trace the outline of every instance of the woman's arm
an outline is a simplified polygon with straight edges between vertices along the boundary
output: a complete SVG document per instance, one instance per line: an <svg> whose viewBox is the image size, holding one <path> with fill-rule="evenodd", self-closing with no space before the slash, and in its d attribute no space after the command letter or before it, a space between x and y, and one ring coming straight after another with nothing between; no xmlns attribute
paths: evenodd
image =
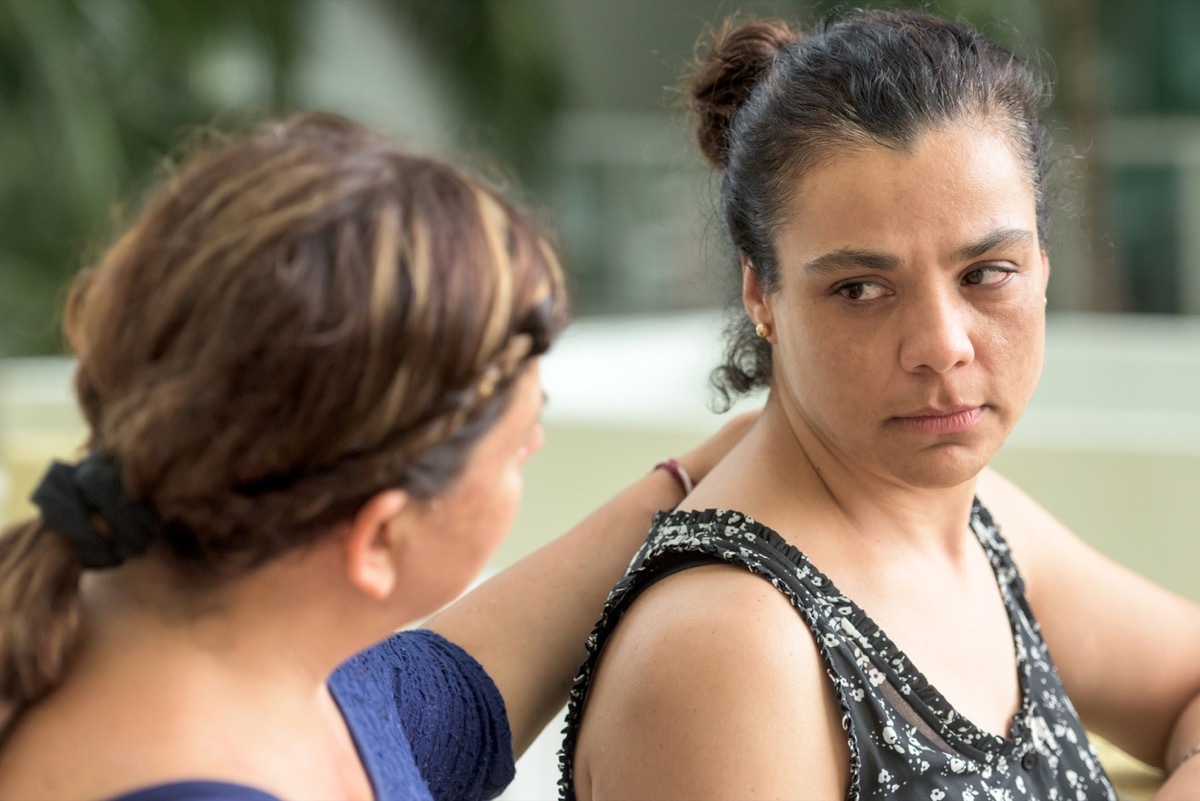
<svg viewBox="0 0 1200 801"><path fill-rule="evenodd" d="M1186 711L1195 707L1200 689L1200 605L1168 591L1120 565L1087 545L1015 486L990 471L981 478L979 489L982 500L991 505L1026 579L1029 598L1065 686L1086 727L1150 765L1168 767L1179 758L1175 752L1200 740L1200 713ZM1185 797L1200 798L1200 783L1195 783ZM1176 781L1183 783L1187 777L1181 770ZM1190 764L1186 775L1200 772Z"/></svg>
<svg viewBox="0 0 1200 801"><path fill-rule="evenodd" d="M1192 801L1200 796L1200 696L1196 696L1176 722L1167 751L1167 768L1171 773L1168 779L1155 797L1155 801Z"/></svg>
<svg viewBox="0 0 1200 801"><path fill-rule="evenodd" d="M519 756L566 701L573 676L585 657L584 641L599 616L605 599L647 534L654 512L675 507L684 495L676 480L666 471L655 469L596 510L568 533L494 577L434 617L426 625L462 647L483 665L501 692L507 708L515 753ZM735 417L703 443L679 458L679 462L698 482L742 436L758 413L752 412Z"/></svg>

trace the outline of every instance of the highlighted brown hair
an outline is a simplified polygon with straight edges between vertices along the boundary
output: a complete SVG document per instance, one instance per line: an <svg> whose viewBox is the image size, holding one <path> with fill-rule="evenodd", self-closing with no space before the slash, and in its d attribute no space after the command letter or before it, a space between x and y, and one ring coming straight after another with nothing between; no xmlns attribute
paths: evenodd
<svg viewBox="0 0 1200 801"><path fill-rule="evenodd" d="M544 237L489 185L443 163L408 153L389 140L338 116L309 114L275 123L190 158L151 198L143 211L100 261L77 278L67 305L65 329L77 360L76 390L90 432L88 450L112 456L128 497L152 505L162 525L154 548L202 582L235 575L322 536L382 489L400 486L419 498L435 496L457 477L473 445L504 411L522 365L545 350L566 322L567 302L560 265ZM79 556L66 540L37 520L7 530L0 548L0 703L18 711L52 688L70 657L78 619Z"/></svg>

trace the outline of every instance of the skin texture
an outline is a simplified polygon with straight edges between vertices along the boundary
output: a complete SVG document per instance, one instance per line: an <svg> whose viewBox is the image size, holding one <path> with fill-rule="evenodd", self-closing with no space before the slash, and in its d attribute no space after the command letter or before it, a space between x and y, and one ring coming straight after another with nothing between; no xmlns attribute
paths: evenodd
<svg viewBox="0 0 1200 801"><path fill-rule="evenodd" d="M113 574L91 574L84 592L88 630L77 667L54 694L34 708L0 754L0 796L39 798L102 797L156 783L198 776L248 784L284 797L371 798L372 791L344 722L325 686L325 678L346 657L404 624L437 610L463 591L505 536L521 496L520 466L542 444L540 413L543 397L536 360L521 375L508 410L472 451L461 476L435 501L418 503L397 489L375 495L352 519L312 547L274 561L207 598L205 614L190 611L183 626L167 610L181 611L182 599L170 593L169 568L158 559L133 560ZM68 773L61 768L62 747L81 755ZM86 744L101 739L111 746L100 753ZM146 742L156 743L152 758L147 758Z"/></svg>
<svg viewBox="0 0 1200 801"><path fill-rule="evenodd" d="M328 675L351 654L434 611L464 590L506 534L521 496L520 467L543 440L538 418L543 400L536 364L525 370L506 414L476 445L460 477L433 502L417 502L396 489L377 494L347 521L309 548L285 555L199 599L187 593L167 562L150 553L113 571L88 574L84 583L85 625L83 645L63 684L26 714L0 751L0 798L99 799L154 784L200 777L250 785L283 798L372 799L373 793L344 722L324 684ZM610 589L641 542L654 512L677 503L683 494L671 476L656 470L639 479L560 538L444 609L428 625L452 638L482 662L503 694L518 757L563 703L584 649L582 644ZM740 415L679 460L694 477L703 477L745 432L755 415Z"/></svg>
<svg viewBox="0 0 1200 801"><path fill-rule="evenodd" d="M564 705L575 673L585 656L585 639L599 615L605 598L644 539L654 512L674 506L683 496L677 481L663 470L654 470L622 491L568 533L494 577L428 621L426 625L467 649L487 670L505 698L516 755L520 755ZM759 413L750 411L733 418L707 440L677 458L694 480L701 481L746 433Z"/></svg>
<svg viewBox="0 0 1200 801"><path fill-rule="evenodd" d="M845 155L803 179L776 242L782 277L778 294L763 297L748 275L747 308L752 317L771 326L778 371L776 385L806 451L828 453L844 470L889 483L920 487L953 487L976 475L1010 431L1031 396L1041 369L1044 332L1044 297L1048 268L1037 241L1034 203L1023 172L1000 133L981 126L927 134L913 154L880 148ZM982 411L979 421L967 432L930 437L916 425L911 416L962 409ZM994 239L1003 243L963 259L962 250Z"/></svg>
<svg viewBox="0 0 1200 801"><path fill-rule="evenodd" d="M427 616L456 598L484 568L511 528L523 493L522 467L527 459L539 449L544 439L540 416L544 398L536 362L520 377L512 403L504 415L473 451L461 475L448 490L426 502L413 503L413 517L407 524L434 532L441 531L458 532L454 537L429 536L415 540L404 557L414 565L439 565L442 569L425 571L426 578L404 594L410 598L429 594L429 606L413 617Z"/></svg>
<svg viewBox="0 0 1200 801"><path fill-rule="evenodd" d="M1020 702L1010 627L987 559L965 524L977 490L1009 539L1054 658L1085 725L1152 764L1162 764L1169 739L1196 742L1195 721L1173 732L1177 717L1200 690L1200 608L1140 579L1089 548L1014 486L985 468L1032 396L1042 365L1047 262L1037 235L1032 184L1001 132L978 120L964 120L923 134L909 152L876 147L842 153L801 178L775 241L781 276L776 292L765 294L750 263L744 265L744 304L752 320L769 325L775 370L767 406L753 429L680 508L736 508L781 533L873 618L958 711L985 730L1005 735ZM713 567L674 574L639 597L604 650L576 748L577 797L586 801L632 798L745 799L844 798L849 781L848 752L832 690L805 622L767 582L731 567Z"/></svg>

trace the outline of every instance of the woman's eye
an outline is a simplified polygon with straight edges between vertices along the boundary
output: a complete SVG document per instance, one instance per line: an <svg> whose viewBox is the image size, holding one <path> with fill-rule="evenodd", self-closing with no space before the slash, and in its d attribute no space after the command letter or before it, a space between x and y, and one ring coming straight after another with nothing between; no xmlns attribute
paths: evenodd
<svg viewBox="0 0 1200 801"><path fill-rule="evenodd" d="M1003 284L1015 271L1014 269L995 266L988 266L973 269L964 276L963 280L966 284L983 286Z"/></svg>
<svg viewBox="0 0 1200 801"><path fill-rule="evenodd" d="M881 285L871 282L860 281L843 284L836 289L837 293L848 300L864 302L882 297L886 291Z"/></svg>

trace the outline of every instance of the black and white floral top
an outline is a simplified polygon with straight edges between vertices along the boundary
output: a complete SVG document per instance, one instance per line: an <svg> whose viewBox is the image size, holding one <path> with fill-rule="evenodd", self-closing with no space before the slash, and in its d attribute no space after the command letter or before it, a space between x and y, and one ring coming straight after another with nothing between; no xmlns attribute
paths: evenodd
<svg viewBox="0 0 1200 801"><path fill-rule="evenodd" d="M766 579L787 596L811 628L842 711L850 755L849 800L900 799L971 801L1115 801L1116 795L1063 688L1026 599L1024 587L1006 544L986 509L976 501L969 523L989 558L1011 622L1023 702L1006 739L980 729L959 714L854 602L842 594L805 556L776 533L738 512L718 510L659 513L647 540L612 593L587 644L588 654L571 691L563 749L560 753L560 799L574 801L574 750L584 703L601 647L635 597L656 581L681 569L718 560L739 565ZM796 797L805 797L801 784Z"/></svg>

